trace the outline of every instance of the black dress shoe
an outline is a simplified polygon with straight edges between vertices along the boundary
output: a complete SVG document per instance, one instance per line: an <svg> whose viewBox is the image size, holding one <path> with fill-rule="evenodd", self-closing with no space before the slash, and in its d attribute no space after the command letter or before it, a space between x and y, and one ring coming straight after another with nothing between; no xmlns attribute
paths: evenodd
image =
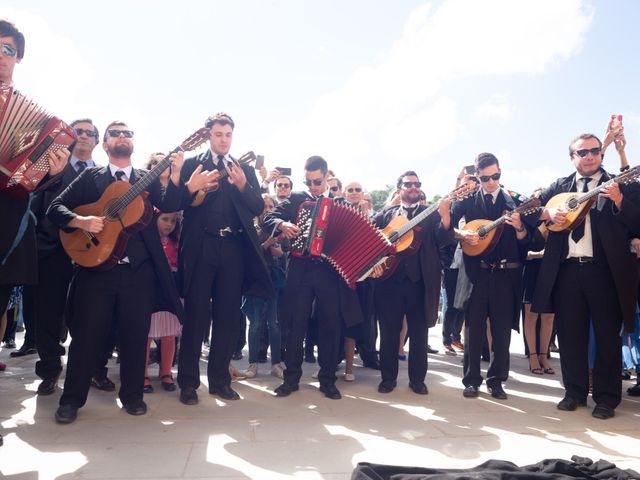
<svg viewBox="0 0 640 480"><path fill-rule="evenodd" d="M487 387L490 394L493 398L501 400L506 400L508 397L502 386L499 384L496 385Z"/></svg>
<svg viewBox="0 0 640 480"><path fill-rule="evenodd" d="M432 354L437 354L438 352L438 350L437 349L433 349L430 345L427 345L427 353Z"/></svg>
<svg viewBox="0 0 640 480"><path fill-rule="evenodd" d="M198 396L195 388L191 387L186 387L181 389L180 394L180 400L182 404L189 405L196 405L198 402Z"/></svg>
<svg viewBox="0 0 640 480"><path fill-rule="evenodd" d="M640 396L640 384L636 384L636 385L627 389L627 393L631 396Z"/></svg>
<svg viewBox="0 0 640 480"><path fill-rule="evenodd" d="M604 404L597 404L592 412L592 417L600 419L607 419L611 418L615 416L615 410L609 406Z"/></svg>
<svg viewBox="0 0 640 480"><path fill-rule="evenodd" d="M35 346L24 343L19 349L15 351L10 353L10 357L20 357L37 353Z"/></svg>
<svg viewBox="0 0 640 480"><path fill-rule="evenodd" d="M51 378L42 380L37 389L37 394L44 396L53 394L57 386L58 376L56 376Z"/></svg>
<svg viewBox="0 0 640 480"><path fill-rule="evenodd" d="M557 409L564 411L575 411L578 406L586 406L586 401L579 401L569 396L565 396L557 405Z"/></svg>
<svg viewBox="0 0 640 480"><path fill-rule="evenodd" d="M240 360L243 358L243 354L241 350L240 351L234 352L231 358L233 359L231 360Z"/></svg>
<svg viewBox="0 0 640 480"><path fill-rule="evenodd" d="M479 396L479 391L478 387L474 386L467 386L463 391L463 396L466 398L475 398Z"/></svg>
<svg viewBox="0 0 640 480"><path fill-rule="evenodd" d="M311 353L306 353L304 357L304 362L307 363L315 364L316 362L316 358L313 352L309 352Z"/></svg>
<svg viewBox="0 0 640 480"><path fill-rule="evenodd" d="M64 405L60 405L55 414L55 419L57 423L64 424L68 424L76 421L78 408L68 404Z"/></svg>
<svg viewBox="0 0 640 480"><path fill-rule="evenodd" d="M381 381L378 387L378 392L381 393L389 393L393 391L397 384L396 381L384 380L386 381Z"/></svg>
<svg viewBox="0 0 640 480"><path fill-rule="evenodd" d="M15 340L11 339L10 339L4 342L4 348L11 349L12 349L16 348L16 345Z"/></svg>
<svg viewBox="0 0 640 480"><path fill-rule="evenodd" d="M326 397L330 399L340 399L342 398L340 393L336 386L333 384L327 384L325 385L320 385L319 389L325 396Z"/></svg>
<svg viewBox="0 0 640 480"><path fill-rule="evenodd" d="M277 387L274 391L277 397L286 397L290 395L291 393L299 390L299 386L298 384L294 384L282 383L281 385Z"/></svg>
<svg viewBox="0 0 640 480"><path fill-rule="evenodd" d="M410 389L415 393L420 395L424 395L428 394L428 389L425 383L423 382L419 382L413 383L412 381L409 385Z"/></svg>
<svg viewBox="0 0 640 480"><path fill-rule="evenodd" d="M130 415L138 416L146 414L147 410L147 406L145 402L141 400L130 402L121 407Z"/></svg>
<svg viewBox="0 0 640 480"><path fill-rule="evenodd" d="M239 394L227 385L216 387L209 387L209 393L220 397L226 400L239 400L240 398Z"/></svg>
<svg viewBox="0 0 640 480"><path fill-rule="evenodd" d="M363 367L376 370L380 370L381 368L381 366L379 360L375 359L377 360L365 362L363 363Z"/></svg>
<svg viewBox="0 0 640 480"><path fill-rule="evenodd" d="M116 386L107 376L99 378L100 377L92 377L91 382L91 386L92 386L100 390L110 392L115 391Z"/></svg>

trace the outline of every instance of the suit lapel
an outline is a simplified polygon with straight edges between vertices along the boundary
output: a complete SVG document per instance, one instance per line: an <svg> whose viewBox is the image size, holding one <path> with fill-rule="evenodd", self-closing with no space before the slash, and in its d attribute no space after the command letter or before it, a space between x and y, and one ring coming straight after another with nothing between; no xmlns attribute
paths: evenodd
<svg viewBox="0 0 640 480"><path fill-rule="evenodd" d="M100 193L104 192L106 189L115 179L112 177L108 167L103 167L95 173L96 177L95 178L95 183L97 188Z"/></svg>
<svg viewBox="0 0 640 480"><path fill-rule="evenodd" d="M596 204L596 209L600 212L602 211L607 200L606 198L599 195L598 196ZM598 185L599 186L608 181L612 178L611 177L606 171L602 170L602 174L599 182Z"/></svg>

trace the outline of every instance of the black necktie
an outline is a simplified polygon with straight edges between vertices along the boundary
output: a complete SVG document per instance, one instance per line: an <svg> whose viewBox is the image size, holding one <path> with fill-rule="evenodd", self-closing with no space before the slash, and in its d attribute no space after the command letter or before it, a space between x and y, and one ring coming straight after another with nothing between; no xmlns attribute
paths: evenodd
<svg viewBox="0 0 640 480"><path fill-rule="evenodd" d="M83 161L78 161L76 164L76 170L78 174L82 173L85 169L87 166L85 162Z"/></svg>
<svg viewBox="0 0 640 480"><path fill-rule="evenodd" d="M577 243L584 235L586 219L586 216L577 228L573 230L571 234L573 241ZM592 179L589 177L585 177L581 179L583 182L582 193L588 192L588 184ZM589 215L589 213L586 214Z"/></svg>
<svg viewBox="0 0 640 480"><path fill-rule="evenodd" d="M220 170L224 169L225 159L223 155L217 155L218 163L218 169Z"/></svg>
<svg viewBox="0 0 640 480"><path fill-rule="evenodd" d="M127 181L125 174L125 172L121 170L119 170L115 172L115 174L116 180L121 181L119 180L126 181Z"/></svg>
<svg viewBox="0 0 640 480"><path fill-rule="evenodd" d="M484 197L487 207L491 207L494 204L493 199L493 195L489 193L485 194L484 193Z"/></svg>

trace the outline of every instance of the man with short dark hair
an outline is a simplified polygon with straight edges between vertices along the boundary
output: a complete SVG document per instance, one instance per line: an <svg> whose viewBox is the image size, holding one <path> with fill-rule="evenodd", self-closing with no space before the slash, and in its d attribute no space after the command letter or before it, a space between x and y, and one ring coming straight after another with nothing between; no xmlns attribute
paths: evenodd
<svg viewBox="0 0 640 480"><path fill-rule="evenodd" d="M58 423L72 423L77 418L77 412L86 402L93 372L107 336L115 323L119 332L121 386L119 397L126 412L131 415L144 415L147 409L143 395L146 348L151 316L157 292L172 303L176 311L181 315L182 309L155 223L147 221L145 227L129 236L122 254L115 253L119 257L115 266L105 270L77 267L69 289L68 308L70 312L68 324L72 339L70 344L64 390L54 417ZM109 166L88 168L57 197L52 201L47 213L50 220L62 229L80 229L93 234L101 233L107 222L115 221L113 217L77 214L73 210L80 206L96 202L113 182L134 184L150 173L146 170L132 168L133 134L124 122L114 121L107 126L104 137L103 147L109 158ZM182 191L179 174L183 161L183 153L172 154L170 182L165 190L157 176L147 188L151 202L162 211L169 212L179 210ZM145 223L142 215L138 222Z"/></svg>
<svg viewBox="0 0 640 480"><path fill-rule="evenodd" d="M328 177L327 182L329 189L329 197L343 197L343 187L342 183L339 178L335 177Z"/></svg>
<svg viewBox="0 0 640 480"><path fill-rule="evenodd" d="M276 199L278 203L280 203L287 199L291 195L293 184L292 180L289 177L281 175L275 181L275 189Z"/></svg>
<svg viewBox="0 0 640 480"><path fill-rule="evenodd" d="M184 217L179 250L179 276L185 303L186 319L183 327L178 364L178 383L181 390L180 401L186 405L198 404L197 388L200 384L200 357L204 334L212 325L212 332L207 371L209 393L227 400L236 400L241 397L231 387L229 365L241 331L241 297L243 293L267 299L275 295L270 276L252 219L262 213L264 204L254 169L247 165L241 166L230 154L235 123L227 113L219 113L207 119L204 126L210 129L210 148L205 153L186 160L181 176L186 188L183 198ZM207 194L200 206L192 206L193 198L201 191Z"/></svg>
<svg viewBox="0 0 640 480"><path fill-rule="evenodd" d="M612 418L621 399L621 328L623 324L627 332L634 332L638 280L637 267L629 245L632 234L640 231L640 185L635 181L626 184L613 182L601 190L593 206L587 203L588 213L577 227L573 225L560 231L550 231L535 290L532 311L540 313L551 311L555 313L565 396L556 407L564 411L573 411L579 406L585 406L589 392L588 365L589 323L593 324L596 348L592 396L596 404L591 416L600 419ZM540 216L540 220L550 220L559 227L568 223L567 213L561 209L549 207L548 202L557 194L567 192L588 192L611 180L613 176L602 168L602 143L594 134L582 134L572 140L569 146L569 159L576 171L567 177L560 178L540 194L540 201L547 206Z"/></svg>
<svg viewBox="0 0 640 480"><path fill-rule="evenodd" d="M450 219L448 200L441 200L438 211L418 223L420 229L413 230L413 235L419 235L421 240L419 249L415 253L402 257L395 270L386 278L377 281L375 287L375 305L380 327L380 351L381 381L378 387L379 393L390 393L396 386L398 371L398 349L403 320L406 316L410 348L408 363L409 387L414 393L423 395L429 393L425 381L428 365L427 354L428 328L434 326L437 321L441 279L441 268L438 251L440 247L453 242L453 232L449 231ZM388 206L374 217L373 221L380 228L386 228L397 216L405 216L409 221L427 208L420 204L421 183L415 171L406 171L397 179L397 189L400 196L400 205ZM379 276L380 270L377 266L373 276Z"/></svg>
<svg viewBox="0 0 640 480"><path fill-rule="evenodd" d="M518 213L514 212L508 219L497 244L489 254L476 256L463 255L466 272L472 284L471 296L468 301L465 316L464 373L462 381L465 387L462 395L466 398L476 398L479 394L479 387L483 381L480 369L483 342L486 335L486 322L489 317L493 353L487 374L487 388L494 399L508 399L502 385L508 378L510 361L509 348L512 328L518 328L522 291L522 270L531 236ZM476 157L475 166L481 187L475 195L453 203L451 217L452 225L456 226L463 216L467 223L477 219L497 220L506 211L512 211L517 207L516 201L500 185L501 170L498 159L492 153L481 153ZM460 230L461 242L477 246L479 239L478 232L471 230Z"/></svg>
<svg viewBox="0 0 640 480"><path fill-rule="evenodd" d="M314 302L318 321L318 358L320 366L319 379L321 392L329 399L341 399L341 394L335 385L336 379L336 369L340 359L340 339L343 320L348 327L363 321L357 297L328 262L320 258L302 258L291 255L288 267L282 310L282 324L288 330L285 359L284 383L275 389L276 396L284 397L299 389L299 384L302 373L303 349L303 341ZM329 189L327 182L328 163L320 156L311 156L305 163L305 182L309 191L292 192L291 196L266 217L264 223L265 229L271 229L274 235L280 233L289 239L294 239L301 233L300 228L295 224L301 204L307 201L313 201L323 197L328 197Z"/></svg>

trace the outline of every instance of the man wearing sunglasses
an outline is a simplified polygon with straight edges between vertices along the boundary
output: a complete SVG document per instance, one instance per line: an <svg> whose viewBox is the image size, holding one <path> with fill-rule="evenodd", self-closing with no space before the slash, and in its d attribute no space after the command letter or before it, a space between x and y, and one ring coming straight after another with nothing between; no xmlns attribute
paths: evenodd
<svg viewBox="0 0 640 480"><path fill-rule="evenodd" d="M20 198L12 196L0 189L0 212L2 212L2 234L0 234L0 313L5 312L13 287L19 285L35 285L38 279L38 256L36 242L36 223L30 209L31 195ZM16 65L21 62L25 52L25 37L12 22L0 19L0 83L13 86L13 72ZM61 149L50 157L50 168L48 174L40 183L34 194L41 192L59 177L68 162L69 154L68 149ZM17 352L23 353L32 351L32 339L25 339L25 345ZM4 335L4 327L0 322L0 336ZM6 364L0 363L0 372L6 368Z"/></svg>
<svg viewBox="0 0 640 480"><path fill-rule="evenodd" d="M205 332L212 328L207 372L209 393L227 400L239 400L239 394L231 388L230 361L242 332L241 295L246 294L270 299L275 293L253 221L264 210L264 203L254 169L248 165L239 165L230 154L235 124L228 114L221 112L207 118L204 126L210 130L210 150L186 160L182 175L186 190L183 198L184 218L179 250L179 275L185 303L186 318L183 328L178 365L178 383L181 390L180 401L186 405L198 404L197 390L200 384L200 356ZM190 206L196 193L205 187L212 190L200 206ZM226 178L220 179L221 172L226 172Z"/></svg>
<svg viewBox="0 0 640 480"><path fill-rule="evenodd" d="M33 309L35 322L35 341L40 359L36 364L36 373L42 380L37 389L38 395L49 395L55 391L62 368L61 358L66 351L60 344L60 333L63 329L63 319L68 287L71 280L73 267L70 259L62 247L59 236L59 228L46 215L47 210L52 201L76 179L85 169L96 166L91 156L98 142L99 134L91 119L83 118L70 123L78 137L73 147L71 157L58 181L45 191L35 195L32 204L32 209L37 219L37 241L39 262L38 271L39 282L37 286L24 289L25 319L30 316L26 313ZM104 347L105 355L98 359L91 384L102 390L111 391L115 390L115 385L107 376L106 364L107 360L106 351L112 348Z"/></svg>
<svg viewBox="0 0 640 480"><path fill-rule="evenodd" d="M329 197L343 197L343 186L341 181L336 177L328 177L327 181L329 188Z"/></svg>
<svg viewBox="0 0 640 480"><path fill-rule="evenodd" d="M318 358L320 366L318 377L320 384L320 391L329 399L340 399L341 395L335 384L336 380L336 369L340 360L339 347L343 320L348 327L363 321L356 293L350 289L329 263L320 258L303 258L291 256L287 271L287 276L283 299L281 321L287 330L284 381L275 391L276 396L285 397L298 390L302 372L302 365L304 353L303 342L314 303L318 322ZM300 233L300 228L295 224L301 203L316 200L320 197L328 197L329 190L327 180L328 168L327 163L321 156L311 156L305 163L305 177L304 182L309 191L293 192L289 198L279 205L265 218L264 225L274 235L282 234L289 239L296 238Z"/></svg>
<svg viewBox="0 0 640 480"><path fill-rule="evenodd" d="M54 417L58 423L72 423L77 418L77 412L86 402L95 366L104 348L105 340L114 326L119 333L120 369L121 386L118 394L124 409L129 415L144 415L147 408L143 400L143 390L147 337L156 295L161 296L171 302L178 315L182 317L182 306L166 260L155 222L148 222L144 228L129 237L122 256L115 266L105 271L79 267L75 271L69 288L68 305L68 325L71 336L64 390ZM117 181L133 184L148 174L147 170L133 168L131 158L134 148L133 133L124 122L114 121L107 126L103 139L103 147L109 158L109 166L88 168L57 197L51 203L46 216L61 229L80 229L94 234L102 231L106 223L112 221L104 216L78 215L73 210L78 207L98 201L109 185ZM172 154L170 181L166 189L157 177L147 189L150 202L161 211L171 212L179 209L183 191L180 178L183 153Z"/></svg>
<svg viewBox="0 0 640 480"><path fill-rule="evenodd" d="M493 353L487 374L486 382L489 392L493 398L501 400L508 398L501 384L507 380L509 373L511 328L518 328L521 297L522 270L530 237L527 227L517 212L510 216L494 249L487 255L473 256L463 255L464 265L472 287L465 314L464 375L462 381L465 387L462 395L466 398L474 398L479 396L479 387L483 381L480 369L483 343L486 336L486 322L489 317ZM476 176L480 181L480 188L475 195L456 202L452 205L452 225L457 226L462 217L468 222L478 219L496 220L506 212L514 210L519 202L501 188L500 181L501 171L498 159L492 153L480 153L475 160ZM474 230L460 230L461 241L475 246L480 238Z"/></svg>
<svg viewBox="0 0 640 480"><path fill-rule="evenodd" d="M587 353L590 321L595 334L596 353L593 371L593 386L592 397L596 404L591 414L596 418L605 419L615 416L615 409L621 400L621 342L620 331L623 324L628 331L634 331L638 278L634 257L628 245L631 233L640 231L640 185L635 180L628 185L615 183L601 191L582 223L572 230L567 229L549 234L532 304L532 312L555 312L557 333L560 343L560 356L565 395L556 408L569 412L586 405L589 390ZM574 173L559 179L541 193L540 200L544 206L554 195L564 192L587 192L608 181L613 177L602 168L601 140L593 134L582 134L570 142L569 159L575 169ZM545 208L540 216L540 220L550 220L558 226L566 222L566 213L558 209Z"/></svg>
<svg viewBox="0 0 640 480"><path fill-rule="evenodd" d="M280 176L276 179L275 188L276 198L278 203L280 203L287 199L290 195L292 191L292 187L293 183L289 177L285 176Z"/></svg>
<svg viewBox="0 0 640 480"><path fill-rule="evenodd" d="M375 307L380 327L380 349L381 381L378 387L380 393L390 393L396 388L398 372L398 350L403 319L407 319L409 342L408 373L409 379L409 388L416 394L425 395L429 392L425 381L428 365L427 352L428 328L434 326L437 320L441 280L441 269L438 251L440 247L451 243L454 237L449 228L450 217L449 213L450 205L447 200L441 200L438 211L425 219L413 230L413 235L420 235L421 243L417 251L402 258L394 272L389 277L377 281L375 287ZM394 219L399 216L405 216L410 220L427 208L420 204L421 189L422 185L415 171L406 171L397 178L397 189L400 199L400 204L386 207L374 217L373 221L380 228L384 228ZM379 276L381 269L377 267L373 277Z"/></svg>

